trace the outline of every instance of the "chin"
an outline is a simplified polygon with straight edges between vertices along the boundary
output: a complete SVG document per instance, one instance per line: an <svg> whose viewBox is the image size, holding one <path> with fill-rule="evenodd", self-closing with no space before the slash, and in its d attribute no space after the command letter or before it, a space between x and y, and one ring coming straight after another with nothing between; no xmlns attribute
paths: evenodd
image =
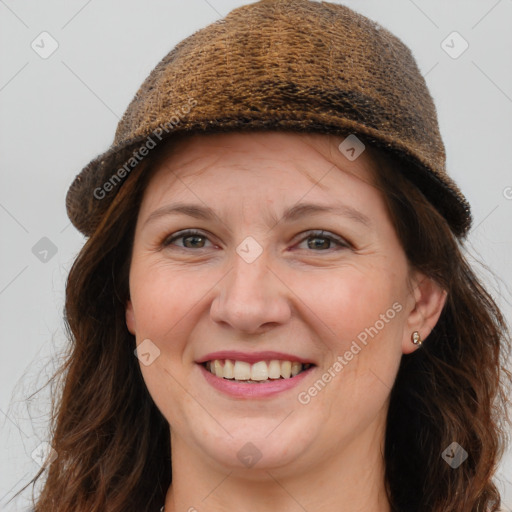
<svg viewBox="0 0 512 512"><path fill-rule="evenodd" d="M261 478L268 479L267 471L282 469L287 467L299 469L300 462L308 448L314 441L314 436L309 442L302 436L283 427L279 427L275 417L264 421L256 421L257 425L242 425L232 429L226 424L222 425L230 432L231 436L224 431L220 434L206 439L202 437L195 441L200 451L208 456L216 464L220 466L226 471L241 471L244 476L257 479Z"/></svg>

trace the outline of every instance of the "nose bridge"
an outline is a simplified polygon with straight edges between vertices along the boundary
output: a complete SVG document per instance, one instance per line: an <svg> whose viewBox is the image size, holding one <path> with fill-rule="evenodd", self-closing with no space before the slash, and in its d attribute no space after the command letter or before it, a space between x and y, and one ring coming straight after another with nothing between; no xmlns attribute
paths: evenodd
<svg viewBox="0 0 512 512"><path fill-rule="evenodd" d="M233 262L231 274L231 285L233 288L230 292L235 292L242 297L245 295L252 295L256 298L265 296L268 279L266 275L270 272L267 266L271 265L269 248L265 249L252 237L248 237L237 247L233 258Z"/></svg>
<svg viewBox="0 0 512 512"><path fill-rule="evenodd" d="M233 255L231 269L224 279L219 283L220 292L213 302L211 308L211 315L213 320L229 324L232 328L249 332L254 332L261 328L264 324L285 322L290 314L288 302L282 284L273 274L270 270L271 262L270 251L260 246L260 254L256 256L258 249L255 240L248 237L237 248Z"/></svg>

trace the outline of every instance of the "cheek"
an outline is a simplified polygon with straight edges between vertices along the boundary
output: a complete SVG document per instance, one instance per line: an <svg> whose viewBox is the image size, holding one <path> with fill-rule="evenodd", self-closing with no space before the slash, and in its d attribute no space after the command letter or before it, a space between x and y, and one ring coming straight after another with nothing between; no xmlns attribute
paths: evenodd
<svg viewBox="0 0 512 512"><path fill-rule="evenodd" d="M383 334L392 330L396 332L396 327L401 323L401 318L397 309L404 309L399 306L402 296L401 291L398 285L399 278L388 271L384 272L378 268L368 269L352 267L348 267L338 270L334 270L328 275L306 273L301 281L296 280L294 287L297 291L297 295L303 300L323 325L323 331L327 332L333 349L346 350L352 341L358 338L363 339L366 332L376 325L377 330Z"/></svg>
<svg viewBox="0 0 512 512"><path fill-rule="evenodd" d="M323 334L323 342L329 349L329 357L325 360L323 370L329 374L326 378L331 379L326 393L321 392L317 405L319 414L326 410L334 410L326 404L336 404L335 408L342 417L349 411L359 411L350 421L358 422L359 415L366 416L368 421L383 405L392 387L401 358L401 334L403 326L403 299L399 276L389 271L385 272L377 268L363 270L359 267L348 267L324 279L309 277L300 293L308 299L308 305L315 314L316 331Z"/></svg>
<svg viewBox="0 0 512 512"><path fill-rule="evenodd" d="M191 402L180 384L187 380L182 363L183 357L187 350L187 336L192 327L194 306L204 294L191 281L189 273L187 277L163 265L143 265L134 260L130 280L131 298L137 325L137 344L148 338L161 352L149 366L140 363L141 372L148 391L161 413L179 429L186 410L198 405Z"/></svg>
<svg viewBox="0 0 512 512"><path fill-rule="evenodd" d="M310 414L319 419L331 437L346 440L360 432L383 413L401 358L401 346L399 333L403 322L399 277L390 272L384 273L381 269L358 266L346 266L325 276L309 274L298 291L306 306L303 311L310 309L309 322L316 334L323 337L322 350L329 349L329 355L323 362L322 371L310 387L301 389L299 399L304 414Z"/></svg>
<svg viewBox="0 0 512 512"><path fill-rule="evenodd" d="M191 280L190 272L185 276L162 265L144 266L135 262L130 278L130 293L137 325L137 336L161 339L165 334L170 335L174 329L178 327L180 320L186 317L191 311L203 293L198 289L198 285L201 281L195 278Z"/></svg>
<svg viewBox="0 0 512 512"><path fill-rule="evenodd" d="M324 333L324 342L329 348L330 355L323 369L329 380L324 391L318 392L317 413L321 415L328 411L333 418L346 423L347 432L373 420L378 411L383 407L392 387L401 358L401 331L403 327L403 306L399 288L389 274L365 272L352 269L339 275L338 279L327 279L310 284L310 306L318 318L316 322L318 331ZM352 414L347 417L348 410Z"/></svg>

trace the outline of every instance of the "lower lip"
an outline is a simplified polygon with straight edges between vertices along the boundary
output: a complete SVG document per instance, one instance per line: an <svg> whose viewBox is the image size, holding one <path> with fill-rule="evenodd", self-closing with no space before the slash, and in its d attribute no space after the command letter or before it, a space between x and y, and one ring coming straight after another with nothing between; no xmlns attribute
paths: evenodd
<svg viewBox="0 0 512 512"><path fill-rule="evenodd" d="M264 398L278 394L293 388L304 380L314 368L313 366L303 371L294 377L287 379L272 380L256 384L252 383L245 383L241 381L230 380L218 377L210 372L203 365L198 364L199 368L207 382L213 387L224 394L237 398Z"/></svg>

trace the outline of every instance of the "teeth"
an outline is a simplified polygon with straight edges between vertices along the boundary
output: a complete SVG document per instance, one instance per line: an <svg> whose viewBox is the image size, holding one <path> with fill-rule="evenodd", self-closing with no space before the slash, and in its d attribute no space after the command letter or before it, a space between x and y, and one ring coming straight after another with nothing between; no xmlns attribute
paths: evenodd
<svg viewBox="0 0 512 512"><path fill-rule="evenodd" d="M302 369L302 364L298 362L292 362L291 365L291 375L294 376L298 374Z"/></svg>
<svg viewBox="0 0 512 512"><path fill-rule="evenodd" d="M296 376L302 371L310 367L310 364L305 364L295 361L281 361L277 360L265 361L260 361L252 365L246 362L241 361L223 360L214 360L206 363L206 367L210 372L218 377L240 381L245 381L255 383L269 380L270 379L287 379Z"/></svg>
<svg viewBox="0 0 512 512"><path fill-rule="evenodd" d="M220 360L215 360L214 363L214 372L217 377L223 377L223 369Z"/></svg>
<svg viewBox="0 0 512 512"><path fill-rule="evenodd" d="M291 367L292 363L289 361L283 361L281 364L281 377L286 378L284 379L290 378L291 374Z"/></svg>
<svg viewBox="0 0 512 512"><path fill-rule="evenodd" d="M279 379L281 375L281 366L280 362L276 360L271 360L268 369L268 377L271 379Z"/></svg>
<svg viewBox="0 0 512 512"><path fill-rule="evenodd" d="M256 363L251 366L251 379L257 381L268 380L269 375L268 372L268 367L265 361L261 361Z"/></svg>
<svg viewBox="0 0 512 512"><path fill-rule="evenodd" d="M236 361L234 365L234 380L249 380L251 377L251 366L248 362Z"/></svg>
<svg viewBox="0 0 512 512"><path fill-rule="evenodd" d="M234 364L233 362L229 360L225 360L224 362L223 373L222 377L229 379L234 379Z"/></svg>

